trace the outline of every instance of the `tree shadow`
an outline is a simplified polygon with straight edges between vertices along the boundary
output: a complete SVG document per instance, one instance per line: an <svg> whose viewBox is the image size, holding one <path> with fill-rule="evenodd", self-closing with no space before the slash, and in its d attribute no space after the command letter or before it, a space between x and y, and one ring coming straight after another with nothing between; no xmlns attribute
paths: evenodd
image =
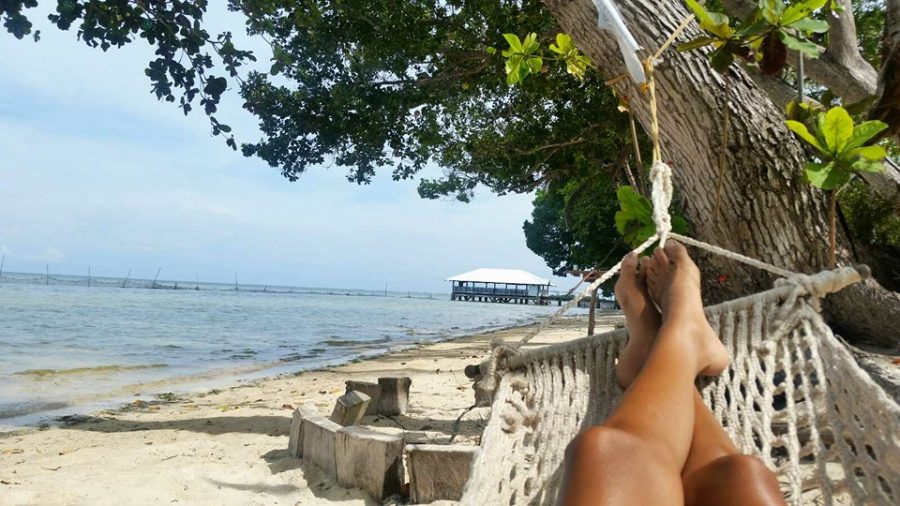
<svg viewBox="0 0 900 506"><path fill-rule="evenodd" d="M225 482L209 478L206 478L207 481L216 486L230 488L235 490L276 495L287 495L295 492L301 488L293 485L284 484L280 485L271 485L259 483L252 484L232 483Z"/></svg>
<svg viewBox="0 0 900 506"><path fill-rule="evenodd" d="M198 432L213 435L219 435L229 433L251 433L271 436L288 435L291 419L286 416L266 416L224 416L152 421L144 420L125 420L121 419L91 416L80 417L77 423L72 423L60 428L67 430L77 430L108 433L133 432L151 430L169 430Z"/></svg>

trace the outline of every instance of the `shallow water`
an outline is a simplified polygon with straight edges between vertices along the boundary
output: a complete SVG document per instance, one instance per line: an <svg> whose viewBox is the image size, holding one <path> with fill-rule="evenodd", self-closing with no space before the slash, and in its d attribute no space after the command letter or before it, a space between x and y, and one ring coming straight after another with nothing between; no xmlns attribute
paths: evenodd
<svg viewBox="0 0 900 506"><path fill-rule="evenodd" d="M39 275L4 274L0 286L0 426L20 425L53 415L81 412L139 396L233 383L237 379L321 367L424 342L443 340L479 331L529 322L556 309L552 307L452 302L446 294L403 294L340 290L240 286L201 284L188 290L150 289L151 281L131 279L125 289L119 279L92 279L88 288L86 278L58 276L46 280Z"/></svg>

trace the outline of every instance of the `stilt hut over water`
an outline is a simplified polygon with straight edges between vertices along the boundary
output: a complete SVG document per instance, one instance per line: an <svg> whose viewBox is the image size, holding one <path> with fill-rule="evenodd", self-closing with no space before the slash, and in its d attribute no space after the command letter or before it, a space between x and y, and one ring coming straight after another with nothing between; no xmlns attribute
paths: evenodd
<svg viewBox="0 0 900 506"><path fill-rule="evenodd" d="M548 300L550 281L522 270L481 268L448 278L452 285L451 300L458 301L469 301L526 304L530 303L539 304L546 304Z"/></svg>

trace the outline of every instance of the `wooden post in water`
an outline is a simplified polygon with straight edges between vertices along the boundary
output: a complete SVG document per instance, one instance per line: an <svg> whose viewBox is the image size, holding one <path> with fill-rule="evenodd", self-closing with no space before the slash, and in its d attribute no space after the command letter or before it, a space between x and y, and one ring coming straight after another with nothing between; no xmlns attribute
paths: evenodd
<svg viewBox="0 0 900 506"><path fill-rule="evenodd" d="M198 291L199 291L199 273L197 273L196 278L196 283L195 290Z"/></svg>
<svg viewBox="0 0 900 506"><path fill-rule="evenodd" d="M126 287L126 284L130 276L131 272L131 270L129 270L126 276L123 281L121 289Z"/></svg>
<svg viewBox="0 0 900 506"><path fill-rule="evenodd" d="M157 288L157 280L159 275L161 271L161 267L159 267L157 272L153 280L151 287L153 289Z"/></svg>
<svg viewBox="0 0 900 506"><path fill-rule="evenodd" d="M588 332L587 331L588 336L594 335L595 323L595 310L597 301L598 293L599 288L592 291L591 294L589 311Z"/></svg>

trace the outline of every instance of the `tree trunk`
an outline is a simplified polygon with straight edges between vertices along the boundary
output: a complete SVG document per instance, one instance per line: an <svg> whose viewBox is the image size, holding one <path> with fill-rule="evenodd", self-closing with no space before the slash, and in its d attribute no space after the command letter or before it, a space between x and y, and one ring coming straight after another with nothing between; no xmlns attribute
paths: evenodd
<svg viewBox="0 0 900 506"><path fill-rule="evenodd" d="M692 225L693 237L794 271L811 273L828 267L828 209L826 195L802 180L802 167L807 159L802 147L785 126L784 116L743 70L734 67L724 77L712 70L704 53L696 51L681 53L672 48L665 53L655 73L663 158L671 163L681 206ZM854 341L896 347L900 316L900 296L882 288L872 279L830 297L829 309L837 329ZM597 15L591 0L544 0L564 31L568 33L609 79L626 72L615 38L596 26ZM662 2L658 0L623 0L616 3L627 25L648 55L654 52L689 14L681 2ZM770 287L773 279L764 273L722 258L703 254L700 259L708 303L739 296ZM727 164L722 185L720 216L713 217L722 131L721 124L725 78L729 79L730 128ZM632 111L649 132L648 96L626 78L613 85L617 93L629 97ZM837 236L837 264L854 263L844 229ZM701 34L694 22L677 40L682 43Z"/></svg>

